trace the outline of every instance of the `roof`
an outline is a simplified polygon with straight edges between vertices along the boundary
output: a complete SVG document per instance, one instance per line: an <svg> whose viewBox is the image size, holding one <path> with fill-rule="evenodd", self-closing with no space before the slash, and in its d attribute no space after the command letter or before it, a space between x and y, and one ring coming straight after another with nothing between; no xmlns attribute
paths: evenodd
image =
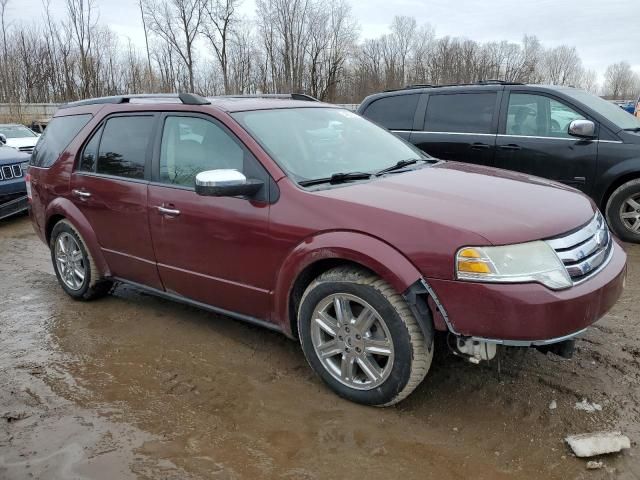
<svg viewBox="0 0 640 480"><path fill-rule="evenodd" d="M256 110L278 109L289 108L315 108L322 107L339 108L337 106L321 102L315 102L298 100L282 99L260 98L219 97L215 97L208 99L211 100L211 105L227 112L234 112Z"/></svg>
<svg viewBox="0 0 640 480"><path fill-rule="evenodd" d="M254 110L293 108L314 108L321 107L340 108L333 105L320 102L314 98L304 94L282 94L219 96L206 98L198 95L180 93L182 94L156 94L126 95L94 98L71 102L61 106L55 116L58 116L67 110L68 114L91 113L109 104L114 111L162 110L164 105L180 106L179 110L189 110L189 107L199 107L206 108L210 106L222 111L231 112Z"/></svg>

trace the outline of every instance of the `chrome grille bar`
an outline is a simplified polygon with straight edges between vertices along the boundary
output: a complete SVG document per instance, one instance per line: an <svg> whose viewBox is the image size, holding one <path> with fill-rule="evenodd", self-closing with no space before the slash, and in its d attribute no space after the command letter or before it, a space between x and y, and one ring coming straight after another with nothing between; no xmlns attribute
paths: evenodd
<svg viewBox="0 0 640 480"><path fill-rule="evenodd" d="M593 219L586 225L578 230L565 236L547 240L547 242L556 252L575 284L582 282L599 271L610 258L613 250L613 241L603 216L598 211Z"/></svg>
<svg viewBox="0 0 640 480"><path fill-rule="evenodd" d="M3 166L2 168L2 172L4 179L4 180L8 180L14 177L13 172L11 166Z"/></svg>

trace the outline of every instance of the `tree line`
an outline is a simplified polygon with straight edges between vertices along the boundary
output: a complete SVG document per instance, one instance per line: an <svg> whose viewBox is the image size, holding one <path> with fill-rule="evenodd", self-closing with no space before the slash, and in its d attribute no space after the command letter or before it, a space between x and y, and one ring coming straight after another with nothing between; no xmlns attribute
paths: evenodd
<svg viewBox="0 0 640 480"><path fill-rule="evenodd" d="M606 71L604 85L598 86L596 71L585 69L575 47L564 45L548 48L536 37L527 35L518 43L505 41L481 43L467 38L438 37L431 25L419 25L414 17L395 16L389 26L389 32L376 38L361 40L358 25L346 0L257 0L255 18L244 18L238 10L240 0L136 0L146 43L141 47L119 37L101 21L97 0L66 0L63 18L53 18L51 0L43 0L43 17L31 23L7 21L9 8L18 6L19 0L0 0L0 102L23 103L64 102L81 98L129 93L188 91L205 95L303 92L326 101L341 103L357 103L370 93L411 84L471 83L483 79L500 79L517 82L572 85L615 98L636 97L640 90L640 79L625 61L612 65Z"/></svg>

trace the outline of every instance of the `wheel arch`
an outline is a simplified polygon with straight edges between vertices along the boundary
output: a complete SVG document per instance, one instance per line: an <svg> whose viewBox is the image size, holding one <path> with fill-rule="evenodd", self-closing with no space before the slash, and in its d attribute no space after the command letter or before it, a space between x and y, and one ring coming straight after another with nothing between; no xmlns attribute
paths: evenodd
<svg viewBox="0 0 640 480"><path fill-rule="evenodd" d="M110 271L100 248L96 235L87 219L77 207L70 201L62 197L57 197L48 207L45 214L45 237L48 246L51 239L50 237L55 224L62 220L67 220L77 230L86 246L93 258L101 276L110 276Z"/></svg>
<svg viewBox="0 0 640 480"><path fill-rule="evenodd" d="M274 295L274 308L275 320L286 334L293 338L297 338L297 311L302 295L312 280L329 269L344 265L350 265L365 269L377 275L389 283L398 293L403 294L409 287L422 278L421 272L400 252L377 238L359 232L335 231L318 235L307 239L292 250L283 263L277 280Z"/></svg>
<svg viewBox="0 0 640 480"><path fill-rule="evenodd" d="M632 180L640 179L640 158L629 159L617 164L602 175L603 178L608 178L608 181L604 182L595 199L596 203L604 213L609 199L614 191L622 185Z"/></svg>

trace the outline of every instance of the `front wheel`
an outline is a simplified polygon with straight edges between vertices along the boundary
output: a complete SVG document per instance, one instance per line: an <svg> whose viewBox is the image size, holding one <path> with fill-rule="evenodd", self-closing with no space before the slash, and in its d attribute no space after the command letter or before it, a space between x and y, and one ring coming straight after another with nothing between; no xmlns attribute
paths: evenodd
<svg viewBox="0 0 640 480"><path fill-rule="evenodd" d="M609 198L606 208L606 215L609 226L619 238L628 242L640 243L640 179L636 179L625 183L616 189Z"/></svg>
<svg viewBox="0 0 640 480"><path fill-rule="evenodd" d="M394 291L392 287L380 278L364 270L351 267L338 267L323 274L311 283L302 297L298 317L298 325L302 347L308 362L315 371L338 395L358 403L377 406L388 406L403 400L422 382L430 367L433 355L433 333L431 329L424 334L403 297Z"/></svg>

